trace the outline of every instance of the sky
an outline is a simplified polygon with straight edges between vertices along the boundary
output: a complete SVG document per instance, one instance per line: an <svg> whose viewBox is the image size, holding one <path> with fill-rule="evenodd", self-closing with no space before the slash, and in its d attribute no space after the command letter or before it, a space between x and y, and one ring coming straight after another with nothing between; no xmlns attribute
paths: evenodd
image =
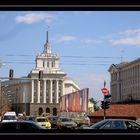
<svg viewBox="0 0 140 140"><path fill-rule="evenodd" d="M103 99L103 95L101 89L104 85L104 79L106 82L106 88L110 91L110 75L108 71L109 67L113 64L117 64L123 62L129 62L139 58L140 46L140 11L0 11L0 70L0 77L9 77L9 69L14 69L14 77L18 77L27 76L34 67L35 69L35 59L37 54L43 52L45 41L46 43L46 31L50 32L49 33L49 39L52 48L52 52L59 55L60 59L60 68L72 79L78 84L81 89L85 88L89 88L90 98L94 98L97 102Z"/></svg>

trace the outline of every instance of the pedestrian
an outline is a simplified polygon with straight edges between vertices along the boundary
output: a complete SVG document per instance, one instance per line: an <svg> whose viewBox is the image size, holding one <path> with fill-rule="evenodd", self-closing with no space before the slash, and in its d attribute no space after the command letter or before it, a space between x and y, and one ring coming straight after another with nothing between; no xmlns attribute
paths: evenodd
<svg viewBox="0 0 140 140"><path fill-rule="evenodd" d="M85 125L90 126L91 122L90 123L90 119L86 114L85 116L85 120L84 118L85 122Z"/></svg>

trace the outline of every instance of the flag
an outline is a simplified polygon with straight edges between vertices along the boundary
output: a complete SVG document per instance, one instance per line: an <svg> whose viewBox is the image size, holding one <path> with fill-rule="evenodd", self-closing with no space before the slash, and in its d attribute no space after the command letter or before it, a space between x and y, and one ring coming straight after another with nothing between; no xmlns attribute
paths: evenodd
<svg viewBox="0 0 140 140"><path fill-rule="evenodd" d="M69 109L70 107L70 113L72 110L72 94L68 95L70 96L70 104Z"/></svg>
<svg viewBox="0 0 140 140"><path fill-rule="evenodd" d="M84 91L80 90L80 111L82 111L83 98L83 92Z"/></svg>
<svg viewBox="0 0 140 140"><path fill-rule="evenodd" d="M66 112L68 112L68 96L66 96Z"/></svg>

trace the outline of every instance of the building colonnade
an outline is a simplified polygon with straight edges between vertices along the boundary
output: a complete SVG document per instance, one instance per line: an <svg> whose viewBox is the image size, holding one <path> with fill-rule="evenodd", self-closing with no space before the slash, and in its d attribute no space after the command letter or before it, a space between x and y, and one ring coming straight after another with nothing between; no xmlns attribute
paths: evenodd
<svg viewBox="0 0 140 140"><path fill-rule="evenodd" d="M32 79L31 82L31 103L59 103L59 99L61 95L62 97L64 90L64 84L63 80L57 79L50 79L36 80Z"/></svg>

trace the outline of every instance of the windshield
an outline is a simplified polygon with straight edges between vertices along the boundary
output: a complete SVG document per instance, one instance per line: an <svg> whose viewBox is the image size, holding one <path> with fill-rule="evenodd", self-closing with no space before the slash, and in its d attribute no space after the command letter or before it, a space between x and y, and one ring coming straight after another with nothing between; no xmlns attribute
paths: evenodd
<svg viewBox="0 0 140 140"><path fill-rule="evenodd" d="M91 128L97 128L98 129L99 128L108 122L108 120L104 120L100 122L98 122L96 123L91 126Z"/></svg>
<svg viewBox="0 0 140 140"><path fill-rule="evenodd" d="M48 122L48 119L46 118L39 118L38 117L37 122Z"/></svg>
<svg viewBox="0 0 140 140"><path fill-rule="evenodd" d="M4 116L4 119L2 120L16 120L16 117L14 116Z"/></svg>
<svg viewBox="0 0 140 140"><path fill-rule="evenodd" d="M68 122L73 121L71 119L67 118L62 118L61 121L64 122Z"/></svg>

